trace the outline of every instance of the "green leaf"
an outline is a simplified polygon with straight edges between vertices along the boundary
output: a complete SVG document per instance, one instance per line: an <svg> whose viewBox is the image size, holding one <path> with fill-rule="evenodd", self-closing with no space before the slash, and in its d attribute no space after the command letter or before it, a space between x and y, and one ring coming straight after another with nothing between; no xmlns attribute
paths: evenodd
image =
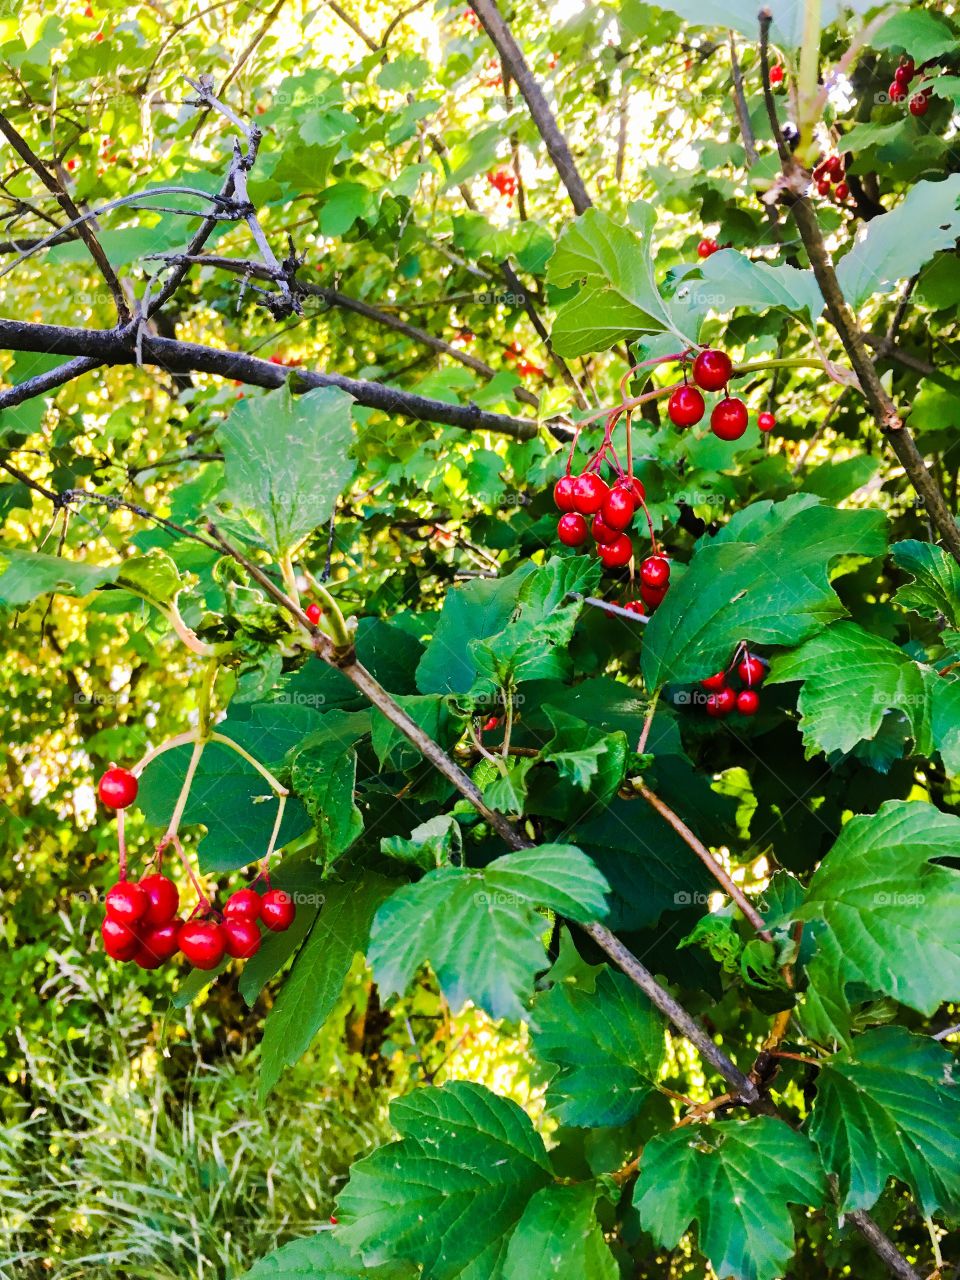
<svg viewBox="0 0 960 1280"><path fill-rule="evenodd" d="M955 1219L960 1208L960 1085L952 1079L954 1056L930 1037L911 1034L901 1027L883 1027L856 1037L850 1050L834 1055L819 1071L809 1130L827 1170L838 1176L842 1211L872 1208L892 1176L908 1185L927 1216L942 1210Z"/></svg>
<svg viewBox="0 0 960 1280"><path fill-rule="evenodd" d="M577 1186L552 1186L543 1188L531 1197L510 1240L502 1273L503 1280L526 1280L546 1278L553 1280L618 1280L620 1271L606 1243L595 1215L597 1188L588 1184Z"/></svg>
<svg viewBox="0 0 960 1280"><path fill-rule="evenodd" d="M294 1240L256 1262L252 1268L244 1274L241 1280L415 1280L418 1271L411 1263L389 1263L383 1267L366 1268L354 1253L329 1229L310 1237Z"/></svg>
<svg viewBox="0 0 960 1280"><path fill-rule="evenodd" d="M460 861L462 854L462 833L456 820L450 814L439 814L414 828L409 839L399 836L381 838L381 852L399 861L409 863L423 870L430 870Z"/></svg>
<svg viewBox="0 0 960 1280"><path fill-rule="evenodd" d="M956 676L944 677L931 671L927 674L927 689L930 700L930 727L934 748L939 752L945 771L952 775L960 775L960 680Z"/></svg>
<svg viewBox="0 0 960 1280"><path fill-rule="evenodd" d="M322 736L308 739L294 759L292 773L293 785L315 825L324 862L328 867L359 837L363 829L363 818L355 802L357 758L354 744L367 729L366 715L332 710L324 715L324 723L331 726Z"/></svg>
<svg viewBox="0 0 960 1280"><path fill-rule="evenodd" d="M923 669L898 646L849 622L839 622L812 638L793 653L775 658L767 681L771 684L803 680L798 706L801 716L801 729L808 758L818 751L849 753L859 743L877 737L885 716L896 711L907 719L918 751L926 755L931 751L928 717L928 702Z"/></svg>
<svg viewBox="0 0 960 1280"><path fill-rule="evenodd" d="M504 763L504 773L499 773L483 786L483 796L485 804L490 808L504 814L518 816L522 815L526 808L529 781L528 776L535 762L533 758L508 758Z"/></svg>
<svg viewBox="0 0 960 1280"><path fill-rule="evenodd" d="M628 227L614 222L610 216L596 208L589 209L563 229L547 268L547 280L562 288L578 283L582 286L577 296L560 306L550 335L558 354L570 357L607 349L622 339L668 331L674 332L681 344L688 345L694 340L677 329L672 312L659 291L654 274L652 232L657 217L652 206L637 201L635 226Z"/></svg>
<svg viewBox="0 0 960 1280"><path fill-rule="evenodd" d="M934 858L960 857L960 819L919 801L887 801L874 815L852 817L812 878L807 897L796 913L797 920L818 921L817 952L807 969L813 998L811 1033L823 1039L849 1038L849 1007L843 986L854 981L930 1016L942 1002L960 999L960 941L953 923L960 908L960 871L933 862ZM825 999L830 1007L826 1017L819 1006Z"/></svg>
<svg viewBox="0 0 960 1280"><path fill-rule="evenodd" d="M542 761L554 764L561 776L586 792L607 763L607 757L613 757L613 769L605 769L607 778L601 803L609 799L622 781L627 753L626 735L622 733L606 734L588 725L577 717L569 715L555 707L547 706L543 709L555 730L553 737L542 750Z"/></svg>
<svg viewBox="0 0 960 1280"><path fill-rule="evenodd" d="M874 48L884 50L903 50L912 56L917 64L931 60L952 52L958 47L957 37L951 26L940 16L920 9L912 9L907 12L893 15L869 41Z"/></svg>
<svg viewBox="0 0 960 1280"><path fill-rule="evenodd" d="M660 1017L637 987L621 973L606 967L599 973L593 993L562 982L535 1001L537 1028L534 1035L535 1056L558 1069L548 1086L547 1101L551 1112L565 1125L591 1127L624 1125L635 1117L654 1088L664 1052L664 1028Z"/></svg>
<svg viewBox="0 0 960 1280"><path fill-rule="evenodd" d="M676 14L693 26L727 29L733 28L753 44L757 42L759 33L756 4L751 0L660 0L656 7ZM771 12L773 19L770 38L774 45L791 51L799 48L804 38L806 9L790 0L772 0L763 7ZM819 9L821 27L826 27L836 20L845 9L852 9L862 13L875 7L874 0L824 0ZM895 0L903 4L907 0Z"/></svg>
<svg viewBox="0 0 960 1280"><path fill-rule="evenodd" d="M574 920L587 921L604 916L607 883L587 856L571 845L548 845L502 856L480 871L442 867L394 893L378 910L372 930L368 959L384 998L405 993L421 965L429 962L450 1005L458 1010L470 999L495 1017L521 1018L536 974L544 965L543 935L546 921L534 908L545 905Z"/></svg>
<svg viewBox="0 0 960 1280"><path fill-rule="evenodd" d="M0 551L0 607L19 608L29 604L38 597L53 593L71 596L83 597L105 584L115 581L120 565L100 566L69 560L53 555L4 547Z"/></svg>
<svg viewBox="0 0 960 1280"><path fill-rule="evenodd" d="M428 1280L503 1280L508 1244L532 1196L551 1183L551 1169L542 1141L521 1107L472 1083L459 1082L421 1090L391 1105L391 1119L401 1138L353 1165L349 1182L336 1201L340 1240L363 1255L367 1265L403 1258L420 1265Z"/></svg>
<svg viewBox="0 0 960 1280"><path fill-rule="evenodd" d="M356 953L366 950L374 913L393 887L391 882L368 872L358 881L324 883L322 904L312 929L283 984L266 1019L261 1047L260 1097L262 1101L275 1085L285 1067L294 1065L305 1052L337 1002Z"/></svg>
<svg viewBox="0 0 960 1280"><path fill-rule="evenodd" d="M161 610L168 607L175 601L182 586L182 580L176 565L169 555L157 548L145 555L133 557L123 562L119 569L116 580L118 585L134 592Z"/></svg>
<svg viewBox="0 0 960 1280"><path fill-rule="evenodd" d="M772 1280L783 1275L794 1251L793 1225L788 1204L819 1207L825 1196L825 1179L815 1151L808 1139L776 1118L760 1117L744 1121L723 1121L694 1129L677 1129L654 1138L643 1148L634 1198L644 1228L663 1246L672 1250L695 1220L698 1225L698 1244L718 1276L735 1280Z"/></svg>
<svg viewBox="0 0 960 1280"><path fill-rule="evenodd" d="M348 455L354 441L350 396L334 387L316 388L302 395L293 396L287 384L272 393L240 400L218 432L224 451L226 483L222 496L241 515L278 558L292 551L318 526L330 520L337 498L354 475L355 465Z"/></svg>
<svg viewBox="0 0 960 1280"><path fill-rule="evenodd" d="M445 749L451 746L461 734L464 720L456 711L449 698L438 694L423 695L397 695L395 699L400 706L431 739ZM377 709L372 712L372 744L381 766L401 770L412 769L422 762L423 757L400 730Z"/></svg>
<svg viewBox="0 0 960 1280"><path fill-rule="evenodd" d="M780 503L759 502L739 511L715 537L701 540L685 574L675 582L645 631L642 664L647 687L653 689L668 681L698 680L725 666L739 641L791 646L799 643L845 612L829 584L829 564L839 555L875 556L883 551L885 519L880 512L837 510L823 506L807 495L795 495Z"/></svg>
<svg viewBox="0 0 960 1280"><path fill-rule="evenodd" d="M897 567L912 575L914 582L899 588L894 597L897 603L932 621L937 621L942 615L952 627L960 628L960 566L947 552L933 544L909 540L895 544L891 550L891 556Z"/></svg>
<svg viewBox="0 0 960 1280"><path fill-rule="evenodd" d="M727 249L711 255L700 267L702 283L690 282L681 287L696 293L703 293L705 301L714 312L728 312L739 306L759 314L771 308L779 308L813 323L823 309L823 298L812 270L804 270L785 264L774 265L753 261L738 251Z"/></svg>
<svg viewBox="0 0 960 1280"><path fill-rule="evenodd" d="M820 497L823 501L831 504L843 500L871 481L881 468L882 464L880 458L859 454L852 457L840 460L832 458L809 471L804 477L802 483L803 491Z"/></svg>
<svg viewBox="0 0 960 1280"><path fill-rule="evenodd" d="M848 303L856 310L874 293L891 291L899 281L916 273L937 251L952 246L960 233L960 213L956 210L960 195L960 174L952 174L940 182L918 181L894 210L871 220L837 268L838 280Z"/></svg>

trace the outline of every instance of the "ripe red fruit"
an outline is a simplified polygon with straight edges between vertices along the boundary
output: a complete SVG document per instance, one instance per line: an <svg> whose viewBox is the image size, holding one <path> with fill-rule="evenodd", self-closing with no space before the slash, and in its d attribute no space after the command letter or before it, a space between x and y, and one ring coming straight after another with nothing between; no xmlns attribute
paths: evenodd
<svg viewBox="0 0 960 1280"><path fill-rule="evenodd" d="M153 969L172 958L179 950L179 934L182 921L173 919L160 926L147 929L140 934L140 943L134 958L135 963L140 967L146 969Z"/></svg>
<svg viewBox="0 0 960 1280"><path fill-rule="evenodd" d="M226 953L234 958L247 959L253 956L259 950L261 943L261 935L257 926L254 922L242 919L227 919L222 926L225 942Z"/></svg>
<svg viewBox="0 0 960 1280"><path fill-rule="evenodd" d="M623 603L621 607L625 610L629 612L641 615L645 615L645 609L642 601L632 600L628 600Z"/></svg>
<svg viewBox="0 0 960 1280"><path fill-rule="evenodd" d="M757 422L758 428L763 432L768 432L772 430L776 424L776 419L773 413L767 412L762 412L758 415Z"/></svg>
<svg viewBox="0 0 960 1280"><path fill-rule="evenodd" d="M583 474L575 479L573 490L574 506L575 510L584 515L592 515L600 510L609 492L607 484L595 473L588 472Z"/></svg>
<svg viewBox="0 0 960 1280"><path fill-rule="evenodd" d="M640 567L640 577L642 584L655 589L660 589L666 586L670 578L670 563L665 557L658 555L652 555L644 560Z"/></svg>
<svg viewBox="0 0 960 1280"><path fill-rule="evenodd" d="M558 523L558 538L565 546L576 547L582 545L588 536L588 526L582 515L573 512L562 515Z"/></svg>
<svg viewBox="0 0 960 1280"><path fill-rule="evenodd" d="M746 716L754 716L759 708L759 695L752 689L740 691L736 698L736 709L739 714Z"/></svg>
<svg viewBox="0 0 960 1280"><path fill-rule="evenodd" d="M784 79L784 68L779 64L775 64L770 68L769 77L770 85L777 85L782 83Z"/></svg>
<svg viewBox="0 0 960 1280"><path fill-rule="evenodd" d="M709 694L706 700L706 710L708 715L715 718L722 718L728 715L734 709L737 699L735 692L729 686L725 686Z"/></svg>
<svg viewBox="0 0 960 1280"><path fill-rule="evenodd" d="M849 185L845 182L842 181L836 185L835 196L838 201L845 201L849 195Z"/></svg>
<svg viewBox="0 0 960 1280"><path fill-rule="evenodd" d="M641 582L640 593L642 601L652 610L656 609L665 597L670 583L665 584L661 587L657 588Z"/></svg>
<svg viewBox="0 0 960 1280"><path fill-rule="evenodd" d="M831 183L828 178L818 182L817 187L818 193L822 196L829 196L831 189Z"/></svg>
<svg viewBox="0 0 960 1280"><path fill-rule="evenodd" d="M606 524L599 513L593 517L590 528L591 533L595 541L599 544L608 544L613 542L620 534L620 530L612 528Z"/></svg>
<svg viewBox="0 0 960 1280"><path fill-rule="evenodd" d="M668 415L672 423L679 427L687 427L698 423L703 417L705 410L705 402L698 388L685 384L675 389L668 401Z"/></svg>
<svg viewBox="0 0 960 1280"><path fill-rule="evenodd" d="M629 563L633 553L632 542L626 534L619 533L613 542L598 545L598 554L604 568L616 568L624 566Z"/></svg>
<svg viewBox="0 0 960 1280"><path fill-rule="evenodd" d="M763 681L767 673L767 664L760 658L753 654L748 654L742 659L737 668L738 676L743 683L749 686L759 686Z"/></svg>
<svg viewBox="0 0 960 1280"><path fill-rule="evenodd" d="M101 777L98 786L98 793L101 803L112 809L125 809L135 801L138 791L138 780L130 771L122 767L112 766Z"/></svg>
<svg viewBox="0 0 960 1280"><path fill-rule="evenodd" d="M836 180L842 177L844 172L844 165L840 155L831 155L825 162L827 171L832 179Z"/></svg>
<svg viewBox="0 0 960 1280"><path fill-rule="evenodd" d="M722 689L726 682L726 671L720 671L713 675L701 680L701 687L709 691L714 691Z"/></svg>
<svg viewBox="0 0 960 1280"><path fill-rule="evenodd" d="M744 402L738 398L728 397L717 402L712 412L710 422L712 432L722 440L732 441L741 437L747 429L748 415Z"/></svg>
<svg viewBox="0 0 960 1280"><path fill-rule="evenodd" d="M636 504L633 496L628 488L617 485L608 494L599 513L604 524L608 527L615 530L625 530L630 524L634 515Z"/></svg>
<svg viewBox="0 0 960 1280"><path fill-rule="evenodd" d="M225 952L226 940L223 929L216 922L199 920L186 922L180 926L178 937L179 947L188 961L196 968L203 970L214 969L222 960Z"/></svg>
<svg viewBox="0 0 960 1280"><path fill-rule="evenodd" d="M285 931L292 924L296 914L295 904L290 894L280 889L271 889L263 897L262 902L261 919L263 924L272 931L277 932Z"/></svg>
<svg viewBox="0 0 960 1280"><path fill-rule="evenodd" d="M179 904L179 892L176 885L167 877L158 873L143 878L139 883L139 887L147 895L148 905L142 918L145 924L154 928L168 924L176 914Z"/></svg>
<svg viewBox="0 0 960 1280"><path fill-rule="evenodd" d="M918 93L911 97L909 103L909 110L911 114L916 117L921 117L927 113L929 106L929 97L924 93Z"/></svg>
<svg viewBox="0 0 960 1280"><path fill-rule="evenodd" d="M700 352L694 361L692 371L694 380L700 388L710 391L720 390L726 385L732 373L733 366L729 356L725 352L715 349L707 349Z"/></svg>
<svg viewBox="0 0 960 1280"><path fill-rule="evenodd" d="M554 488L554 498L555 504L559 510L565 512L574 511L574 496L573 491L575 478L570 475L565 475L559 479Z"/></svg>
<svg viewBox="0 0 960 1280"><path fill-rule="evenodd" d="M897 79L895 79L890 85L888 89L888 96L891 102L896 103L905 100L907 96L907 84Z"/></svg>
<svg viewBox="0 0 960 1280"><path fill-rule="evenodd" d="M639 479L635 477L623 476L616 483L615 488L619 489L623 489L632 494L635 499L637 504L644 502L646 495L645 487Z"/></svg>
<svg viewBox="0 0 960 1280"><path fill-rule="evenodd" d="M500 723L500 717L492 714L485 722L482 727L482 732L490 732L496 729Z"/></svg>
<svg viewBox="0 0 960 1280"><path fill-rule="evenodd" d="M129 926L143 919L150 904L148 896L138 884L127 880L122 880L113 885L107 892L105 902L107 917Z"/></svg>
<svg viewBox="0 0 960 1280"><path fill-rule="evenodd" d="M720 249L718 243L715 239L709 238L705 238L700 240L697 247L697 254L701 259L705 259L709 257Z"/></svg>
<svg viewBox="0 0 960 1280"><path fill-rule="evenodd" d="M260 916L262 901L260 895L254 890L250 888L244 888L236 891L227 899L223 909L223 914L226 919L243 920L254 923Z"/></svg>
<svg viewBox="0 0 960 1280"><path fill-rule="evenodd" d="M916 69L914 58L907 57L902 60L895 73L895 78L904 82L909 82L914 76Z"/></svg>
<svg viewBox="0 0 960 1280"><path fill-rule="evenodd" d="M113 959L120 961L127 961L133 958L139 947L139 940L136 934L127 925L108 916L101 923L101 934L106 954Z"/></svg>
<svg viewBox="0 0 960 1280"><path fill-rule="evenodd" d="M317 626L322 616L323 612L320 606L316 602L312 602L305 608L305 614L312 625Z"/></svg>

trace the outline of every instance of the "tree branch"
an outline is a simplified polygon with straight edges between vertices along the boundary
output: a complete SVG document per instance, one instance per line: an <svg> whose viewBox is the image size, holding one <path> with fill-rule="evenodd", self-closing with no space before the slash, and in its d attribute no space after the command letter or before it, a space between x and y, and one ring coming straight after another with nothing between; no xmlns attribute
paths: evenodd
<svg viewBox="0 0 960 1280"><path fill-rule="evenodd" d="M577 214L581 214L592 204L565 138L560 131L546 98L531 71L516 40L493 0L475 0L472 7L525 100L535 123Z"/></svg>

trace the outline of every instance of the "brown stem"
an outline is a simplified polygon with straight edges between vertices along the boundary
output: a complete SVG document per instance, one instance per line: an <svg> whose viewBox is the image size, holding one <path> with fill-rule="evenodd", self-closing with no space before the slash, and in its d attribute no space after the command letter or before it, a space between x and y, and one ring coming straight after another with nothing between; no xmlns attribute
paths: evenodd
<svg viewBox="0 0 960 1280"><path fill-rule="evenodd" d="M900 1280L922 1280L921 1276L903 1257L892 1242L864 1210L854 1210L846 1215L854 1224L892 1274Z"/></svg>

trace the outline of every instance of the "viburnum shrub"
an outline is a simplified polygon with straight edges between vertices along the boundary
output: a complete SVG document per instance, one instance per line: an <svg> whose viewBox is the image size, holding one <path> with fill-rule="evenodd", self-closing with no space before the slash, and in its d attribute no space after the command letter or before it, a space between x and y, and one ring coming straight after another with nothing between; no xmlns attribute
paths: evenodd
<svg viewBox="0 0 960 1280"><path fill-rule="evenodd" d="M950 4L586 5L569 14L538 6L329 7L197 14L183 1L111 10L99 45L101 14L28 5L3 30L4 293L0 512L10 879L8 989L38 1023L51 964L41 921L89 873L103 891L103 922L87 963L115 983L111 959L150 971L135 981L187 1003L229 967L229 990L267 1010L259 1040L263 1099L324 1026L342 1020L350 1074L363 1054L394 1100L394 1139L355 1163L328 1225L252 1266L251 1280L298 1275L436 1280L947 1279L960 1263L954 1228L960 1218L960 601L958 313L960 22ZM155 1274L133 1242L123 1273Z"/></svg>

